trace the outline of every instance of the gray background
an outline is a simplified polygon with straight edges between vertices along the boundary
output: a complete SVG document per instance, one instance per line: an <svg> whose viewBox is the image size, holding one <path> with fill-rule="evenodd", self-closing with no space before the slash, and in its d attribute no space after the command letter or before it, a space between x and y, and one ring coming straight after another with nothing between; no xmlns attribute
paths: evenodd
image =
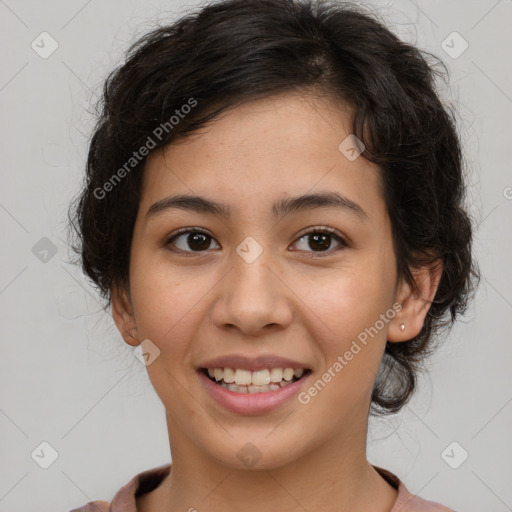
<svg viewBox="0 0 512 512"><path fill-rule="evenodd" d="M81 181L88 138L93 125L92 107L107 73L117 64L129 43L161 21L174 19L197 1L56 1L0 0L1 76L0 82L2 178L0 216L3 238L0 273L0 305L2 309L0 375L0 511L68 510L94 499L110 500L116 490L138 472L169 462L170 457L163 407L154 393L145 370L119 335L110 318L102 313L95 292L70 262L66 236L66 210ZM462 511L512 511L512 420L511 343L512 291L510 270L512 209L511 142L512 78L510 65L512 1L405 1L373 2L393 30L405 39L441 57L450 68L451 90L445 92L447 100L458 102L461 129L469 168L469 197L476 222L475 249L484 276L478 295L463 321L458 323L431 364L412 402L398 416L372 422L368 445L369 461L391 470L403 479L410 491ZM59 43L56 51L44 60L30 45L45 30ZM455 30L470 46L456 59L447 54L441 44ZM59 455L46 470L34 461L49 462L50 449L39 446L45 440ZM455 470L447 464L460 463L463 448L470 457ZM460 49L461 40L451 38L452 53ZM45 50L51 48L49 39L45 39Z"/></svg>

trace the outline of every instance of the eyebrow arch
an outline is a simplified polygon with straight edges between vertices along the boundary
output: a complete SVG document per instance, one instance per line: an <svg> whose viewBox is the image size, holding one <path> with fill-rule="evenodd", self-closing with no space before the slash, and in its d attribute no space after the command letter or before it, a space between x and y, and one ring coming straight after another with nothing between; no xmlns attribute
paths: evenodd
<svg viewBox="0 0 512 512"><path fill-rule="evenodd" d="M336 192L325 192L298 196L282 199L273 204L272 209L272 213L274 217L294 212L309 211L324 208L334 208L342 210L355 215L362 220L366 220L368 216L361 206L344 196ZM219 203L211 200L205 197L185 194L183 195L176 195L165 198L153 204L148 210L146 214L146 218L154 216L168 209L179 209L199 213L211 214L227 218L231 217L232 211L230 206L224 203Z"/></svg>

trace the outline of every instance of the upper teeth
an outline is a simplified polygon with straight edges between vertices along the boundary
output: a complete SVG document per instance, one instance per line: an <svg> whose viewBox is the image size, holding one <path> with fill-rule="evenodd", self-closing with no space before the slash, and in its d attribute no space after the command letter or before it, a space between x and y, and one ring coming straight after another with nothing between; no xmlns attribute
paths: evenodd
<svg viewBox="0 0 512 512"><path fill-rule="evenodd" d="M253 371L241 369L223 368L208 368L208 375L218 381L222 380L226 383L234 383L240 386L245 385L256 385L261 386L273 383L280 383L283 379L290 382L294 376L298 378L304 374L304 369L282 368L276 368Z"/></svg>

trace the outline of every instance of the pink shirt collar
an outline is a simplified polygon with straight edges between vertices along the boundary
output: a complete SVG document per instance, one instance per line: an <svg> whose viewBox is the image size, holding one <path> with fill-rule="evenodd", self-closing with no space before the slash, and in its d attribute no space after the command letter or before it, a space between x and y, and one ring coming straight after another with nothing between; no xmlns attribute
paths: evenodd
<svg viewBox="0 0 512 512"><path fill-rule="evenodd" d="M101 501L90 502L82 507L69 511L72 512L137 512L136 505L136 498L141 495L149 492L156 488L170 472L171 468L171 463L144 471L135 476L117 492L111 502ZM392 509L390 512L454 512L454 511L438 503L426 500L410 493L398 477L389 471L376 466L373 466L385 480L389 482L394 488L398 490L398 496Z"/></svg>

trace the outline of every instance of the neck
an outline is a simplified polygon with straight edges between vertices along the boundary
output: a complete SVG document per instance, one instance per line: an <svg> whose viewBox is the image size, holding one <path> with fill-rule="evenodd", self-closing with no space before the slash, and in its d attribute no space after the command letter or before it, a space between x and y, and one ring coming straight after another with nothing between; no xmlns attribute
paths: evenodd
<svg viewBox="0 0 512 512"><path fill-rule="evenodd" d="M325 512L347 512L351 511L382 512L391 510L398 494L376 471L366 460L366 439L355 439L345 434L325 443L314 450L286 465L264 469L235 469L204 456L185 435L172 436L172 471L157 489L139 501L137 510L148 512L180 510L191 511L228 512L242 510L249 512L278 509L282 512L295 512L299 510L321 510Z"/></svg>

